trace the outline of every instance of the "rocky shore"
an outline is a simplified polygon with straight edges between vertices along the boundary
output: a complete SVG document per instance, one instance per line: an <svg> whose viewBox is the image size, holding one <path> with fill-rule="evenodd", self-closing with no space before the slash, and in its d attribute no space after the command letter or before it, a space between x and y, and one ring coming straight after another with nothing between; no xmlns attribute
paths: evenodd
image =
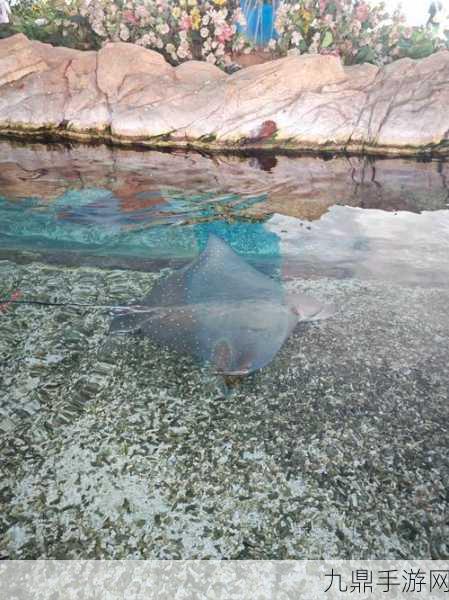
<svg viewBox="0 0 449 600"><path fill-rule="evenodd" d="M230 75L207 63L191 61L174 68L158 53L131 44L110 43L97 52L52 47L19 34L0 41L0 135L44 139L69 139L83 141L106 141L123 145L142 145L152 147L181 147L234 152L256 149L298 152L340 152L416 156L449 155L449 52L440 52L422 60L402 59L382 68L369 64L344 67L337 57L318 55L293 56L249 67Z"/></svg>

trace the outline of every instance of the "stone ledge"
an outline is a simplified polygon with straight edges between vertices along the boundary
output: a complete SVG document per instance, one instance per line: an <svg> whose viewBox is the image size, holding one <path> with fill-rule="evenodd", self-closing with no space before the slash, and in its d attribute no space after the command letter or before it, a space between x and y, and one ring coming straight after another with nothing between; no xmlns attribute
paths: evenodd
<svg viewBox="0 0 449 600"><path fill-rule="evenodd" d="M317 55L292 56L250 67L228 76L214 66L193 61L174 68L158 53L130 44L118 43L108 44L98 52L87 52L58 48L32 41L20 34L0 41L0 134L9 136L86 141L103 141L123 145L194 148L202 150L244 152L255 150L293 152L316 151L406 155L449 155L449 52L441 52L419 61L403 59L381 69L368 64L344 68L336 57Z"/></svg>

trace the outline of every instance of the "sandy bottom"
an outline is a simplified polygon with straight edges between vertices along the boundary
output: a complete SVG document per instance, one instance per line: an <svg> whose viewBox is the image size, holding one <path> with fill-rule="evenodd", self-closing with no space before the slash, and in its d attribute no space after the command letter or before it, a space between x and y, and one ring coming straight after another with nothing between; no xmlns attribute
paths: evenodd
<svg viewBox="0 0 449 600"><path fill-rule="evenodd" d="M10 558L367 558L449 558L449 343L449 290L398 286L349 280L319 279L288 284L339 305L339 313L331 321L301 326L269 367L229 389L203 367L155 347L148 339L108 337L108 310L76 307L9 306L0 313L0 428L3 470L0 483L0 554ZM141 297L156 276L140 272L21 265L0 261L0 298L20 290L22 298L114 304Z"/></svg>

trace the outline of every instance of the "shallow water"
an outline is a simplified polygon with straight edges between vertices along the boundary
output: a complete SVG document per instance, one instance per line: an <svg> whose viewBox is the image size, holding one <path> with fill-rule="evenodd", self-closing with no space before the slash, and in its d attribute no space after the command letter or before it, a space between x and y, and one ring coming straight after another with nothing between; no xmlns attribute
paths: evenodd
<svg viewBox="0 0 449 600"><path fill-rule="evenodd" d="M0 408L4 471L1 482L1 553L11 558L138 558L320 558L449 557L448 490L449 225L447 163L354 159L208 157L188 154L139 153L91 147L17 146L1 143L0 154ZM237 252L291 289L306 292L340 307L333 320L300 326L269 367L227 389L221 380L189 359L155 347L149 339L108 337L110 312L100 306L122 304L144 295L156 280L197 255L211 231L226 239ZM98 306L47 306L5 303L12 298Z"/></svg>

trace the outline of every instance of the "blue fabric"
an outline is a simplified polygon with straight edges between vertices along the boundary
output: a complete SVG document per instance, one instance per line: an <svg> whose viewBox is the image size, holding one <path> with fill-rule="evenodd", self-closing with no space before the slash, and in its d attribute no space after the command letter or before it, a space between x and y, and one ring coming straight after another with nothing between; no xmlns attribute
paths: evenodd
<svg viewBox="0 0 449 600"><path fill-rule="evenodd" d="M270 39L277 39L277 34L274 28L275 12L271 4L265 4L261 5L256 3L254 7L245 10L245 1L241 0L241 7L245 14L247 25L245 29L240 28L240 31L246 35L251 40L255 43L262 46L267 45Z"/></svg>

